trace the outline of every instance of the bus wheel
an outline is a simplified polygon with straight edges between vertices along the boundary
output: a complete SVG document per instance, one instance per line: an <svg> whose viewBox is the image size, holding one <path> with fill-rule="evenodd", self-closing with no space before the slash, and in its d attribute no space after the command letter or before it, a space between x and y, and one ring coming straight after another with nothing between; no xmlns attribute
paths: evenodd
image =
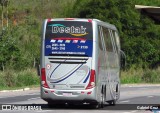
<svg viewBox="0 0 160 113"><path fill-rule="evenodd" d="M118 100L120 96L119 85L117 83L116 90L116 100Z"/></svg>
<svg viewBox="0 0 160 113"><path fill-rule="evenodd" d="M48 107L51 108L55 107L55 104L51 103L48 102Z"/></svg>
<svg viewBox="0 0 160 113"><path fill-rule="evenodd" d="M99 109L100 107L100 103L95 103L97 104L91 104L91 108L95 109Z"/></svg>
<svg viewBox="0 0 160 113"><path fill-rule="evenodd" d="M66 104L58 103L52 103L48 102L48 107L51 108L56 108L64 106Z"/></svg>
<svg viewBox="0 0 160 113"><path fill-rule="evenodd" d="M104 100L104 96L102 96L102 100L100 106L102 108L104 108L104 102L105 104Z"/></svg>
<svg viewBox="0 0 160 113"><path fill-rule="evenodd" d="M100 107L103 108L104 108L106 95L105 92L104 88L101 93L101 100Z"/></svg>
<svg viewBox="0 0 160 113"><path fill-rule="evenodd" d="M116 100L112 100L110 101L106 101L110 104L108 105L115 106L116 104Z"/></svg>

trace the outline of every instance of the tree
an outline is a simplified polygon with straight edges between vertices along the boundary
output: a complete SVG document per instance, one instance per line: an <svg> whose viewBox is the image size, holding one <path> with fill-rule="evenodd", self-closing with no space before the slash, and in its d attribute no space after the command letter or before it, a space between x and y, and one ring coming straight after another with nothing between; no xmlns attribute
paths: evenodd
<svg viewBox="0 0 160 113"><path fill-rule="evenodd" d="M69 15L66 15L70 17L83 18L96 18L110 23L115 25L118 29L119 30L122 48L126 54L128 67L130 67L134 64L141 67L147 67L151 66L160 61L160 54L156 54L160 52L159 48L160 42L159 40L158 42L160 36L160 32L158 32L160 28L155 25L153 21L149 19L146 15L142 15L134 8L136 2L137 4L137 0L132 0L134 1L128 0L81 0L77 0L77 1L74 6L72 12L71 10Z"/></svg>

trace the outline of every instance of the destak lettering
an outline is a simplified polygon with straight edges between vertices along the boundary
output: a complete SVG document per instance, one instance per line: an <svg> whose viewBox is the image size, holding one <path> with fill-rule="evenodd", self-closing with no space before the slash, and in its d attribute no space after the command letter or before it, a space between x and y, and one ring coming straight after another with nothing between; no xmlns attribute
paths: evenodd
<svg viewBox="0 0 160 113"><path fill-rule="evenodd" d="M86 34L86 28L84 26L78 27L73 26L69 27L61 26L52 26L52 33L68 33L74 36L82 36L88 34L87 32Z"/></svg>

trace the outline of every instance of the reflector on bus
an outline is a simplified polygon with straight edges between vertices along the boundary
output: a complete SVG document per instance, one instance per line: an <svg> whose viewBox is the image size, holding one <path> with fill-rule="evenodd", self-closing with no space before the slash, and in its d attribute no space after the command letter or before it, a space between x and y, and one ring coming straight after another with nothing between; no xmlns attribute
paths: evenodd
<svg viewBox="0 0 160 113"><path fill-rule="evenodd" d="M86 89L90 89L94 87L95 87L95 70L92 70L91 68L91 73L89 82L86 88Z"/></svg>
<svg viewBox="0 0 160 113"><path fill-rule="evenodd" d="M45 68L42 68L41 71L41 78L42 86L46 88L50 88L49 87L46 80L46 73Z"/></svg>

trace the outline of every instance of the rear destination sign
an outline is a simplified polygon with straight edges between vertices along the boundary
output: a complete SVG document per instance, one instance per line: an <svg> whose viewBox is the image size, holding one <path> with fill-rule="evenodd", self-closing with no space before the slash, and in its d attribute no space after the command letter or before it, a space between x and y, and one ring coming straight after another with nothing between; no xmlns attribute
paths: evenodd
<svg viewBox="0 0 160 113"><path fill-rule="evenodd" d="M92 56L93 42L93 37L92 24L91 22L75 21L52 21L48 22L46 27L45 42L45 56L47 56L53 54L62 54L77 55L81 55Z"/></svg>
<svg viewBox="0 0 160 113"><path fill-rule="evenodd" d="M52 33L68 33L74 36L83 36L89 34L87 33L86 32L86 28L84 26L76 27L75 26L67 27L61 24L53 24L49 26L52 26Z"/></svg>
<svg viewBox="0 0 160 113"><path fill-rule="evenodd" d="M77 55L85 55L91 57L92 55L92 41L90 40L69 40L71 41L67 40L46 40L45 43L45 56L48 56L52 54L62 54Z"/></svg>

